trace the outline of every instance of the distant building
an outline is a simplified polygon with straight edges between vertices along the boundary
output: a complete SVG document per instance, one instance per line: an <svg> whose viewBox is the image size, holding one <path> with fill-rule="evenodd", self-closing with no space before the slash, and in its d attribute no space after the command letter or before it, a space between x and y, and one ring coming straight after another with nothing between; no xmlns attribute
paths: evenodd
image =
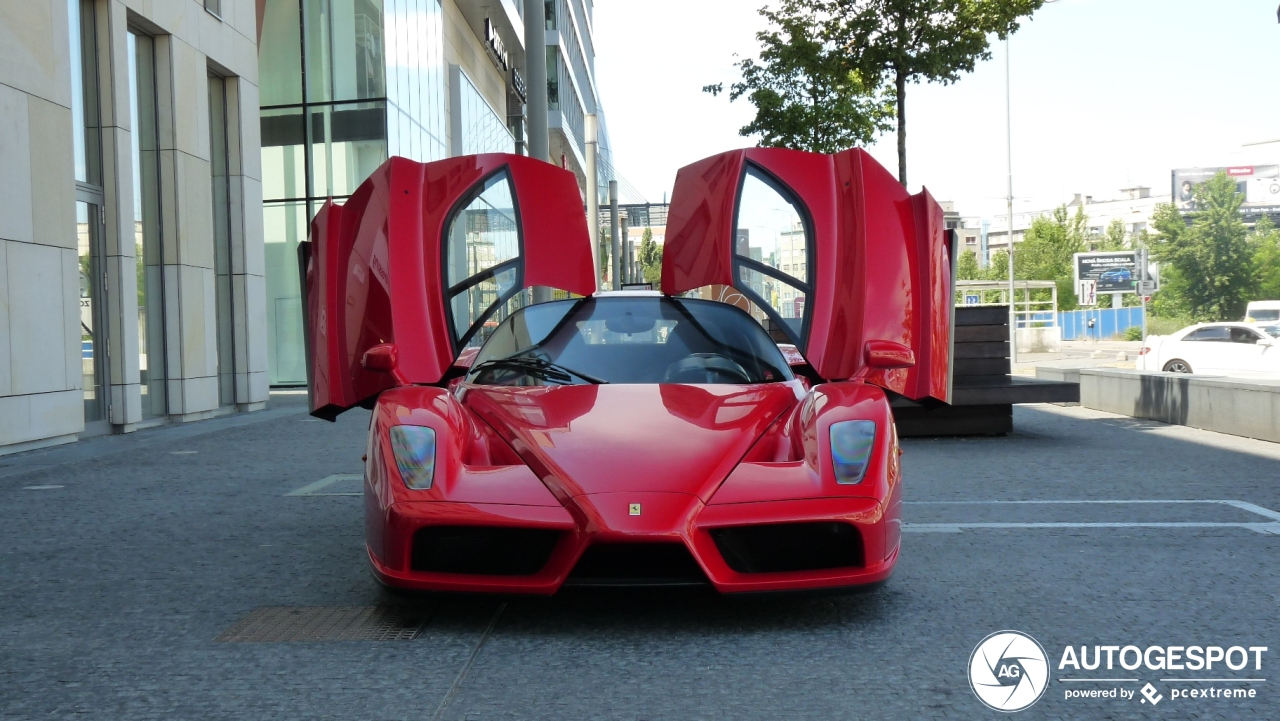
<svg viewBox="0 0 1280 721"><path fill-rule="evenodd" d="M1073 216L1080 208L1088 218L1088 232L1093 237L1102 237L1113 220L1119 220L1124 224L1126 236L1132 237L1150 228L1156 206L1170 203L1171 195L1152 195L1150 187L1139 186L1120 190L1122 197L1108 200L1095 200L1092 196L1077 194L1066 204L1069 214ZM998 214L990 218L988 236L988 253L996 253L1008 247L1008 215ZM1016 212L1013 216L1013 235L1015 242L1021 242L1036 218L1052 215L1056 207L1028 212Z"/></svg>
<svg viewBox="0 0 1280 721"><path fill-rule="evenodd" d="M958 245L958 253L973 251L981 261L984 257L982 242L981 221L978 217L963 217L957 209L953 201L940 201L939 204L944 212L944 224L946 228L956 232Z"/></svg>

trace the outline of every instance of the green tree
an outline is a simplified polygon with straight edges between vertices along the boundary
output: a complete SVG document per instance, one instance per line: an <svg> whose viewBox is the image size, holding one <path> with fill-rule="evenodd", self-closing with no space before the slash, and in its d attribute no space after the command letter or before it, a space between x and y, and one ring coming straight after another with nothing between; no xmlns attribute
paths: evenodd
<svg viewBox="0 0 1280 721"><path fill-rule="evenodd" d="M1111 221L1103 235L1090 243L1091 249L1098 251L1118 251L1125 250L1127 245L1127 235L1124 222L1117 217Z"/></svg>
<svg viewBox="0 0 1280 721"><path fill-rule="evenodd" d="M867 84L858 70L846 68L841 52L826 40L820 18L814 11L815 0L783 0L777 9L761 8L758 12L770 22L770 28L755 35L761 46L759 61L746 59L736 63L742 79L729 87L729 99L734 101L745 95L756 108L755 120L739 130L741 136L760 135L760 146L793 148L823 153L835 153L857 145L867 144L889 129L893 111L892 103L881 95L877 74ZM715 96L724 91L724 83L704 86L705 91Z"/></svg>
<svg viewBox="0 0 1280 721"><path fill-rule="evenodd" d="M644 281L652 284L656 289L661 281L663 248L654 241L652 231L648 226L643 232L638 254L638 261L640 265Z"/></svg>
<svg viewBox="0 0 1280 721"><path fill-rule="evenodd" d="M1163 287L1161 293L1172 296L1161 305L1186 312L1196 319L1223 320L1242 317L1245 306L1255 291L1256 283L1255 253L1239 211L1244 197L1237 191L1235 181L1223 172L1195 188L1196 210L1183 215L1175 206L1163 205L1158 207L1153 217L1153 224L1158 231L1151 243L1152 256L1161 261Z"/></svg>
<svg viewBox="0 0 1280 721"><path fill-rule="evenodd" d="M960 280L980 280L982 272L978 263L976 253L970 250L962 253L957 260L956 267L956 277Z"/></svg>
<svg viewBox="0 0 1280 721"><path fill-rule="evenodd" d="M1280 299L1280 231L1265 214L1256 224L1250 238L1253 249L1253 261L1257 299Z"/></svg>
<svg viewBox="0 0 1280 721"><path fill-rule="evenodd" d="M1040 8L1045 0L810 0L806 5L814 22L823 25L825 34L832 44L844 50L845 68L871 83L876 79L892 86L891 97L896 104L899 181L907 185L906 91L908 83L931 82L949 84L957 81L962 74L973 70L977 61L990 59L990 37L1003 39L1018 29L1020 19Z"/></svg>
<svg viewBox="0 0 1280 721"><path fill-rule="evenodd" d="M1088 219L1081 206L1077 206L1075 214L1070 214L1065 204L1056 208L1051 216L1042 216L1034 220L1023 241L1016 246L1014 259L1017 278L1031 280L1050 280L1055 282L1058 288L1058 299L1060 310L1070 310L1076 307L1073 270L1074 254L1086 250L1087 228ZM1038 291L1032 295L1044 295L1047 291Z"/></svg>
<svg viewBox="0 0 1280 721"><path fill-rule="evenodd" d="M988 265L983 274L985 280L995 280L1008 281L1008 264L1009 262L1008 253L1005 249L992 254Z"/></svg>

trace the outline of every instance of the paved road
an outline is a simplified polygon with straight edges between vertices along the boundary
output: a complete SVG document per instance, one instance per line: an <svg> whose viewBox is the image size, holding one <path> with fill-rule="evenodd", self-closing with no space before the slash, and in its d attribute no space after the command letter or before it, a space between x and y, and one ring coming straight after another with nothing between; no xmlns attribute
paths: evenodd
<svg viewBox="0 0 1280 721"><path fill-rule="evenodd" d="M281 397L263 421L229 418L0 460L0 714L7 718L293 718L378 719L617 718L998 718L978 703L965 678L969 655L981 638L1003 628L1028 632L1046 648L1055 669L1047 694L1024 718L1274 718L1280 705L1280 678L1230 686L1257 689L1254 700L1174 700L1161 671L1115 672L1155 683L1164 698L1157 707L1134 700L1067 700L1056 660L1065 645L1268 645L1261 678L1280 656L1280 539L1256 511L1220 504L986 504L995 500L1236 500L1280 510L1279 446L1055 406L1018 409L1016 434L1006 438L906 441L907 521L913 525L896 576L876 593L840 597L725 599L706 593L573 593L546 600L446 599L408 602L430 619L415 641L221 644L214 639L258 607L372 606L407 603L378 591L365 570L358 497L284 495L334 473L358 473L367 413L351 412L332 425L302 416L298 397ZM993 523L1225 523L1218 526L980 528L964 524Z"/></svg>

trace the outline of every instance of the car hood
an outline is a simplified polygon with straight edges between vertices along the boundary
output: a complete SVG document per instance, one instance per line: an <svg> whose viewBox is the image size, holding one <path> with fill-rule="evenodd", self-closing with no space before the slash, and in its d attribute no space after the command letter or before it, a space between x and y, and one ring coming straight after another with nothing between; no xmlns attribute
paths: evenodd
<svg viewBox="0 0 1280 721"><path fill-rule="evenodd" d="M492 426L515 450L562 502L581 495L612 493L681 493L707 501L763 432L799 399L802 390L797 382L753 385L604 384L524 388L493 386L468 386L462 395L463 404Z"/></svg>

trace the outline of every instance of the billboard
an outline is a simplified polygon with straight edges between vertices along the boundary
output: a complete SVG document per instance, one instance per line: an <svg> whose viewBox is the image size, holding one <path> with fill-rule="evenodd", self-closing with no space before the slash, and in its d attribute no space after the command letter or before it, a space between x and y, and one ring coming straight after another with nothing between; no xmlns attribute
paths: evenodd
<svg viewBox="0 0 1280 721"><path fill-rule="evenodd" d="M1180 211L1197 211L1193 189L1223 171L1236 182L1237 191L1244 196L1243 212L1280 212L1280 165L1257 165L1202 168L1176 169L1172 171L1172 200Z"/></svg>
<svg viewBox="0 0 1280 721"><path fill-rule="evenodd" d="M1138 274L1136 255L1134 251L1075 253L1075 284L1078 289L1082 281L1092 281L1096 293L1135 293Z"/></svg>

